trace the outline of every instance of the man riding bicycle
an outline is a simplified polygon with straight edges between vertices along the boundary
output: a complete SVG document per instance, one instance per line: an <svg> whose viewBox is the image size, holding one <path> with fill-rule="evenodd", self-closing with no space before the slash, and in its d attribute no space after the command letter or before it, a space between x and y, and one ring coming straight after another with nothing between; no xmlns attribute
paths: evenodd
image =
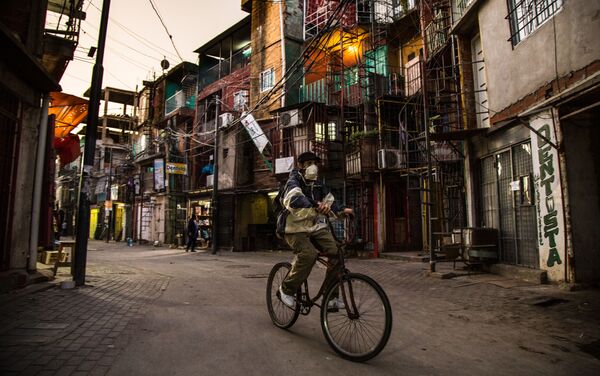
<svg viewBox="0 0 600 376"><path fill-rule="evenodd" d="M289 273L279 288L280 296L283 303L290 307L295 308L295 295L301 285L308 277L315 263L319 253L326 255L333 266L327 269L326 280L330 278L330 274L334 270L337 263L337 245L329 228L327 216L354 215L353 209L340 206L334 201L325 200L328 189L317 181L320 158L312 152L304 152L297 157L298 169L292 170L286 183L282 199L282 203L286 211L277 222L277 233L283 233L285 240L293 250L295 256ZM342 308L343 303L338 299L328 303L335 308Z"/></svg>

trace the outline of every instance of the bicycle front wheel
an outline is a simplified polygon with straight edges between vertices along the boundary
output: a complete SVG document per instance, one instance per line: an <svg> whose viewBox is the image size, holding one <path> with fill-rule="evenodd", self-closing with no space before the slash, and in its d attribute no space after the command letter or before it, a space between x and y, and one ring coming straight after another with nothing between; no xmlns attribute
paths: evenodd
<svg viewBox="0 0 600 376"><path fill-rule="evenodd" d="M383 350L390 336L392 327L392 315L390 303L383 289L371 278L361 274L350 273L340 281L333 284L325 293L321 311L321 324L323 332L329 344L338 354L347 359L360 362L370 360ZM336 298L339 302L343 301L345 307L341 308L331 307Z"/></svg>
<svg viewBox="0 0 600 376"><path fill-rule="evenodd" d="M293 309L285 305L281 300L279 296L279 288L291 269L291 264L288 262L282 262L277 264L272 268L267 281L266 298L268 311L272 321L275 325L281 328L286 329L290 327L295 323L299 316L299 303L295 304L297 308Z"/></svg>

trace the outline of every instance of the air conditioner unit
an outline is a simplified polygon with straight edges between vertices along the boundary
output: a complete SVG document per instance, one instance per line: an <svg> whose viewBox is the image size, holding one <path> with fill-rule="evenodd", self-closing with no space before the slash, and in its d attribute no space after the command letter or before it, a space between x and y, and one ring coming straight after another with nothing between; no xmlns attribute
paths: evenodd
<svg viewBox="0 0 600 376"><path fill-rule="evenodd" d="M225 129L229 127L229 126L234 120L234 115L231 113L224 113L220 115L219 116L220 120L219 121L220 127L221 129Z"/></svg>
<svg viewBox="0 0 600 376"><path fill-rule="evenodd" d="M300 109L296 109L282 112L279 117L279 122L280 126L284 128L289 127L299 126L303 125L302 113Z"/></svg>
<svg viewBox="0 0 600 376"><path fill-rule="evenodd" d="M378 152L378 169L397 169L405 167L406 163L405 155L401 150L393 149L379 149Z"/></svg>

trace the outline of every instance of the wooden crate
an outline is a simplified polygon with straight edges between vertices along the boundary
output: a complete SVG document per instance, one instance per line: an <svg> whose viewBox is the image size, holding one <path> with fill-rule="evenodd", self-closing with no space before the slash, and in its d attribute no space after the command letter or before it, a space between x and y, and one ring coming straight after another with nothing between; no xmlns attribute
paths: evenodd
<svg viewBox="0 0 600 376"><path fill-rule="evenodd" d="M58 255L58 251L43 251L42 253L41 260L40 262L44 264L54 264ZM67 262L68 260L69 253L65 253L63 252L61 256L62 256L60 262Z"/></svg>

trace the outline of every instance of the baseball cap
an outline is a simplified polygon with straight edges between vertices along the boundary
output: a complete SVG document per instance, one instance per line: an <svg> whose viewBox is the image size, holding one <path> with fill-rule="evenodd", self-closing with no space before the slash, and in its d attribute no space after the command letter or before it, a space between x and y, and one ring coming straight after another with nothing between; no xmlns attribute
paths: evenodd
<svg viewBox="0 0 600 376"><path fill-rule="evenodd" d="M298 163L303 163L308 161L312 161L321 162L321 160L315 153L308 151L309 152L304 152L299 155L297 159Z"/></svg>

